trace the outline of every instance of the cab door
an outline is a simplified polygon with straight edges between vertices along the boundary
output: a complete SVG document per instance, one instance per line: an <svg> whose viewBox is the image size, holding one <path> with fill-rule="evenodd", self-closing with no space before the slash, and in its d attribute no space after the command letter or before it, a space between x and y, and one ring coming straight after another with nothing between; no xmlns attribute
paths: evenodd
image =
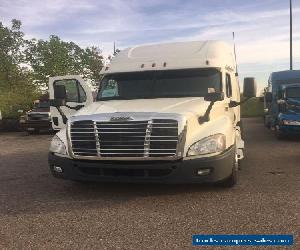
<svg viewBox="0 0 300 250"><path fill-rule="evenodd" d="M236 92L234 88L235 84L234 83L235 80L232 73L230 72L226 72L225 75L225 104L225 112L232 122L232 123L235 128L236 123L238 122L239 114L238 115L239 109L236 107L230 107L231 100L232 101L238 101L236 96Z"/></svg>
<svg viewBox="0 0 300 250"><path fill-rule="evenodd" d="M54 130L59 130L65 126L67 121L70 116L74 115L77 111L93 102L93 98L92 89L88 85L83 78L77 75L67 75L65 76L58 76L49 78L49 86L50 108L52 126ZM57 89L57 86L63 87L65 90L65 102L63 105L59 106L55 104L58 100L55 94L55 89Z"/></svg>

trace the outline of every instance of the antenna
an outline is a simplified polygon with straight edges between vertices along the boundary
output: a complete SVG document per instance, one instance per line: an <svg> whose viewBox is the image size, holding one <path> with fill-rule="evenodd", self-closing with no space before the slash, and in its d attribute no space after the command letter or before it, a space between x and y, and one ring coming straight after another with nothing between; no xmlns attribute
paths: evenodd
<svg viewBox="0 0 300 250"><path fill-rule="evenodd" d="M293 70L293 50L292 37L293 39L292 29L293 25L292 27L292 0L290 0L290 70Z"/></svg>
<svg viewBox="0 0 300 250"><path fill-rule="evenodd" d="M114 40L114 42L113 55L117 54L116 53L116 45Z"/></svg>
<svg viewBox="0 0 300 250"><path fill-rule="evenodd" d="M232 32L233 38L234 52L236 67L236 76L238 76L238 72L237 61L236 53L235 38L235 34L236 33Z"/></svg>

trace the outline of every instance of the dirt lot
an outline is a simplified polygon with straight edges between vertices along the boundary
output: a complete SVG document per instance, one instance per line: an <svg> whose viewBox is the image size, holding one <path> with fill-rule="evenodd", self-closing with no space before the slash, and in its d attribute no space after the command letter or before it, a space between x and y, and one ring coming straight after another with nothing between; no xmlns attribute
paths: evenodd
<svg viewBox="0 0 300 250"><path fill-rule="evenodd" d="M292 249L300 249L299 237L300 221L300 140L277 141L270 130L264 129L261 119L244 119L246 137L247 155L243 168L240 172L240 183L232 189L224 189L211 186L189 185L163 185L95 184L83 185L56 179L49 174L47 163L47 153L51 135L27 135L23 133L0 133L0 249L42 248L53 249L65 248L130 249L191 249L191 239L193 234L294 234L295 244Z"/></svg>

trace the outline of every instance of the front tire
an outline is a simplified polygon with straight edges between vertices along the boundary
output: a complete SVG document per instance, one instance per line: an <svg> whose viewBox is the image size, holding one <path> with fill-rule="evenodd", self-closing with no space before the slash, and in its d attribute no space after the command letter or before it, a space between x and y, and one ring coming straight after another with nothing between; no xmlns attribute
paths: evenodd
<svg viewBox="0 0 300 250"><path fill-rule="evenodd" d="M35 130L29 130L27 131L29 135L34 135L39 134L40 131L37 129L33 129Z"/></svg>
<svg viewBox="0 0 300 250"><path fill-rule="evenodd" d="M277 124L275 127L275 135L278 140L282 140L285 139L285 134L279 130L279 126Z"/></svg>
<svg viewBox="0 0 300 250"><path fill-rule="evenodd" d="M270 122L266 117L265 115L264 117L264 126L269 129L271 128L271 126Z"/></svg>
<svg viewBox="0 0 300 250"><path fill-rule="evenodd" d="M220 183L221 186L225 188L231 188L235 186L238 182L238 177L239 161L236 152L234 159L232 171L231 175L225 179Z"/></svg>
<svg viewBox="0 0 300 250"><path fill-rule="evenodd" d="M238 171L235 166L232 171L232 174L227 178L221 182L221 186L225 188L231 188L235 186L237 184L238 180L238 173L237 173Z"/></svg>

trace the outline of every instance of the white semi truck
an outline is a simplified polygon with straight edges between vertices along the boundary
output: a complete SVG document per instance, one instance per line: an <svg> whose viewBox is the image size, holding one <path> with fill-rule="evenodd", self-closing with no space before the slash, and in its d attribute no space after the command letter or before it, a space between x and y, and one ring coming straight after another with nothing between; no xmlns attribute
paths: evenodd
<svg viewBox="0 0 300 250"><path fill-rule="evenodd" d="M244 144L241 133L240 102L240 93L235 59L232 47L221 41L197 41L139 46L123 50L113 59L109 67L104 68L99 90L95 102L87 84L79 76L66 76L50 78L49 87L53 128L59 130L52 140L49 155L50 170L55 177L77 181L128 182L198 183L208 182L221 184L227 187L233 186L237 183L238 163L244 156ZM244 82L244 97L253 97L256 93L255 81Z"/></svg>

